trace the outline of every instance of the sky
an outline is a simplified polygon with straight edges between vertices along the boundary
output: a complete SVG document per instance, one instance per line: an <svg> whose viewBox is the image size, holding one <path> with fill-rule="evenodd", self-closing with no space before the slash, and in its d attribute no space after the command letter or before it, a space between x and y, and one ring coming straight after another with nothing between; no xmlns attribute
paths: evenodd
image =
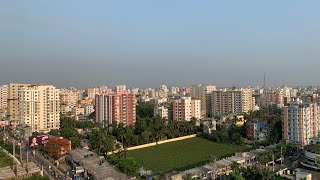
<svg viewBox="0 0 320 180"><path fill-rule="evenodd" d="M52 84L58 87L90 87L103 85L112 86L119 84L125 84L131 87L159 87L162 83L171 86L184 86L197 83L210 83L221 87L242 86L254 86L263 84L263 74L266 73L268 86L291 85L320 85L320 19L320 0L303 1L299 0L271 0L267 1L245 0L238 1L188 0L163 0L159 1L141 0L107 0L88 1L84 0L58 0L54 1L30 0L12 1L8 0L0 2L0 84L5 84L10 82L31 83L43 83Z"/></svg>

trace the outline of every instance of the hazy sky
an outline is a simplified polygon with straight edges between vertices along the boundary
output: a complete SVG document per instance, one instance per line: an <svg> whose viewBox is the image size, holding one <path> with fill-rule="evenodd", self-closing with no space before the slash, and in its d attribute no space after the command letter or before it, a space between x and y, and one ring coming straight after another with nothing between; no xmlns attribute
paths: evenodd
<svg viewBox="0 0 320 180"><path fill-rule="evenodd" d="M0 2L0 84L11 82L47 83L62 87L70 86L83 87L105 85L125 84L129 86L142 87L152 86L157 87L162 84L181 86L196 83L212 83L218 86L242 86L263 84L263 72L267 73L269 85L320 85L320 10L320 1L282 0L257 1L253 0L216 1L210 0L161 0L156 1L146 0L129 0L125 1L111 0L92 1L84 0L68 0L42 1L27 0L16 1L9 0Z"/></svg>

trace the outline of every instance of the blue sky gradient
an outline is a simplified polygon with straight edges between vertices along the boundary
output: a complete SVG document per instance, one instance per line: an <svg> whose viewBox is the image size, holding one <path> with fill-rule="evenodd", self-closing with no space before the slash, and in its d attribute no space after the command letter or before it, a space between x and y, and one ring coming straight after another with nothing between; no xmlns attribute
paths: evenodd
<svg viewBox="0 0 320 180"><path fill-rule="evenodd" d="M0 7L0 84L15 82L47 83L62 87L70 86L83 87L106 85L124 84L137 87L157 87L161 84L180 86L196 83L212 83L218 86L248 86L261 85L263 81L263 72L267 74L269 85L320 85L319 75L320 57L320 10L320 1L277 0L265 1L219 1L205 0L201 1L181 0L152 1L148 0L126 1L102 1L68 0L46 1L22 0L20 1L2 1Z"/></svg>

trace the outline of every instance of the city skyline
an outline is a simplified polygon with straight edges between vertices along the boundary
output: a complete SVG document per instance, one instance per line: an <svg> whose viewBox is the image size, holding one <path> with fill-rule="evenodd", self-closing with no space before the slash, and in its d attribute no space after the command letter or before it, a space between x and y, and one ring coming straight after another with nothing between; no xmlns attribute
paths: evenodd
<svg viewBox="0 0 320 180"><path fill-rule="evenodd" d="M0 72L0 84L6 84L10 82L29 83L45 83L52 84L58 87L92 87L102 85L108 85L125 84L131 87L157 87L162 84L170 86L186 86L191 84L204 83L213 84L219 87L246 86L263 85L263 72L267 74L267 85L272 86L288 85L293 86L299 86L320 85L320 80L317 79L320 54L319 48L320 44L318 33L320 28L318 21L320 14L317 9L320 5L318 1L301 2L297 1L239 2L212 2L174 1L150 2L146 1L121 3L114 1L92 3L83 1L54 2L22 1L20 3L8 1L2 3L0 9L3 14L0 19L3 25L0 35L0 57L1 61Z"/></svg>

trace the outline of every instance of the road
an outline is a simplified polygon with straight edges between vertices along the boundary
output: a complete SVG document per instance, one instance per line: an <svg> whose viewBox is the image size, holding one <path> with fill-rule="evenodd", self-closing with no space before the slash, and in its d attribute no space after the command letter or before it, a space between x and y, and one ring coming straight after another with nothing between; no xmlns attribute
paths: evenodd
<svg viewBox="0 0 320 180"><path fill-rule="evenodd" d="M58 169L50 160L45 158L38 150L29 149L26 143L27 142L21 142L21 153L16 152L16 156L20 157L20 153L22 155L21 160L20 160L24 167L28 158L28 162L32 161L36 163L41 170L43 167L44 173L46 173L48 175L51 180L61 180L70 179L72 178L67 178L65 174L58 170ZM13 144L14 140L17 145L19 141L14 139L12 136L6 135L7 139L7 142Z"/></svg>

